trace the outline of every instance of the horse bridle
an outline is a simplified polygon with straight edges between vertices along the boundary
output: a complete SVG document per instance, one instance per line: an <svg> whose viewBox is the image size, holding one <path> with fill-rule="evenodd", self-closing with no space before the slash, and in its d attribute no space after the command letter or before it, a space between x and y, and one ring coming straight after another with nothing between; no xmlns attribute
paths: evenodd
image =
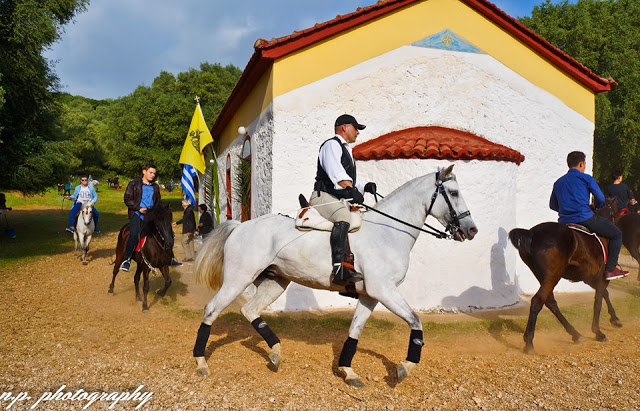
<svg viewBox="0 0 640 411"><path fill-rule="evenodd" d="M441 194L445 200L449 209L451 219L445 228L445 231L449 232L452 237L460 228L460 220L469 216L470 216L470 211L466 211L458 215L453 207L444 187L444 182L454 179L450 176L444 178L440 178L440 171L437 171L435 176L436 182L436 189L431 198L431 202L427 212L427 216L430 215L434 204L439 194Z"/></svg>
<svg viewBox="0 0 640 411"><path fill-rule="evenodd" d="M444 198L449 208L451 220L447 225L444 232L426 223L422 224L433 231L426 230L420 227L415 226L367 205L363 204L364 207L369 211L373 211L382 215L395 221L431 235L439 239L452 239L453 235L460 229L460 220L466 217L470 216L470 211L466 211L458 215L452 205L444 187L443 183L453 179L453 177L440 178L440 171L436 171L436 189L431 198L431 202L427 214L427 218L430 214L438 194L441 194ZM377 204L377 197L385 198L376 192L373 194Z"/></svg>
<svg viewBox="0 0 640 411"><path fill-rule="evenodd" d="M84 219L84 216L81 217L85 225L86 225L90 224L93 219L93 213L92 211L91 216L88 222ZM84 214L84 208L89 208L87 207L83 207L80 212L81 215ZM90 207L93 208L93 207L94 206Z"/></svg>

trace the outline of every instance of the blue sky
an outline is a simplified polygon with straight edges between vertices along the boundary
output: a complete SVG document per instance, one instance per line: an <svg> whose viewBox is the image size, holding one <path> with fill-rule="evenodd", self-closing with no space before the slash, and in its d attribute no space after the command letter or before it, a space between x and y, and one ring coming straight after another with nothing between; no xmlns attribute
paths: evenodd
<svg viewBox="0 0 640 411"><path fill-rule="evenodd" d="M130 94L138 85L149 85L162 70L177 73L198 67L201 62L233 64L243 69L253 52L255 39L279 37L353 11L372 4L377 0L200 0L92 0L87 11L77 16L74 22L66 26L62 39L44 55L55 62L55 70L61 80L63 91L96 99L115 98ZM535 5L540 4L545 0L491 0L499 7L514 17L529 15Z"/></svg>

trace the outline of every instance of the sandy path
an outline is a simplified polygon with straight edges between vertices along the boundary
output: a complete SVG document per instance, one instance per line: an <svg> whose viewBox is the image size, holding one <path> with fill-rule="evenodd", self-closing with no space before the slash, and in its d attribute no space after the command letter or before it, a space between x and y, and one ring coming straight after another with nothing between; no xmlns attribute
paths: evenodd
<svg viewBox="0 0 640 411"><path fill-rule="evenodd" d="M212 376L205 379L196 377L191 352L200 319L199 309L212 295L192 282L189 265L172 274L174 283L167 297L161 300L150 295L151 311L144 315L134 297L131 272L118 275L115 297L107 294L112 268L109 264L117 237L112 233L95 238L89 266L83 266L68 252L0 270L0 299L4 312L0 319L0 393L26 391L34 398L21 403L30 407L41 394L66 385L66 391L132 391L140 385L153 393L147 409L455 409L614 408L623 409L640 408L640 349L638 345L640 318L634 313L619 313L625 327L613 330L603 314L603 330L611 341L598 344L590 332L590 318L577 318L574 324L587 340L575 345L565 333L543 319L535 340L538 356L523 355L522 328L529 304L510 310L469 314L424 315L423 321L430 321L421 363L414 374L397 386L395 380L395 364L406 356L408 327L381 320L390 316L376 312L379 326L364 330L353 365L367 385L359 390L347 386L335 374L337 357L347 334L348 321L334 317L329 326L318 313L272 318L272 326L283 342L284 361L278 373L268 368L267 347L245 320L233 312L215 321L208 351ZM41 403L36 409L82 408L87 402L75 401ZM560 297L561 307L570 303L591 304L591 296ZM615 291L613 301L632 298L625 291ZM152 291L161 286L161 278L152 281ZM133 409L136 404L131 401L117 408ZM109 404L100 402L91 408L104 409ZM468 325L460 327L452 323L461 321ZM0 408L9 404L0 398ZM635 276L618 281L635 281Z"/></svg>

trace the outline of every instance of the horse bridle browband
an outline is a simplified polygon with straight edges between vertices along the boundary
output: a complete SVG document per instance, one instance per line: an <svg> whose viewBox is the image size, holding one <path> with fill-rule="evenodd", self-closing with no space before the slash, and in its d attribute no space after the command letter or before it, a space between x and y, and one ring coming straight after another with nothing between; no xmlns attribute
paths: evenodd
<svg viewBox="0 0 640 411"><path fill-rule="evenodd" d="M393 220L433 236L440 239L451 239L454 234L460 229L460 220L466 217L470 216L470 211L466 211L458 215L452 205L444 187L443 183L453 179L452 177L440 178L440 171L436 171L436 189L432 195L430 205L427 214L427 218L430 214L438 194L441 194L444 198L449 208L451 220L447 225L444 232L430 225L425 222L423 225L434 231L429 231L406 222L367 205L363 204L366 209L370 211L373 211ZM377 197L385 198L383 196L377 193L373 193L377 204Z"/></svg>

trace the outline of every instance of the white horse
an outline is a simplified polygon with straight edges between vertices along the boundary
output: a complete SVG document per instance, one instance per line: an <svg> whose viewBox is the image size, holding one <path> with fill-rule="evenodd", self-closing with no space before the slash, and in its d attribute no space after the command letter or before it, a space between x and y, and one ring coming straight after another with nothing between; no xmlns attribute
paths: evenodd
<svg viewBox="0 0 640 411"><path fill-rule="evenodd" d="M74 239L75 243L74 256L77 256L78 242L82 250L82 259L83 265L87 265L86 257L95 227L95 223L93 217L93 201L84 203L80 211L74 233Z"/></svg>
<svg viewBox="0 0 640 411"><path fill-rule="evenodd" d="M207 376L209 372L205 357L205 349L210 333L211 325L221 312L252 283L256 286L256 293L240 310L270 347L269 359L277 369L281 360L281 342L259 314L283 293L291 281L313 288L344 292L355 292L330 282L331 268L330 233L322 231L300 231L295 228L293 219L279 215L266 215L246 222L227 221L216 229L204 243L196 258L195 273L197 281L207 284L218 292L205 307L204 314L193 352L199 375ZM409 181L378 203L374 209L387 215L367 211L359 231L349 234L351 250L355 256L356 269L364 275L364 281L356 283L355 290L359 298L349 331L349 337L344 344L338 366L347 384L358 387L364 385L351 366L359 337L368 319L378 302L407 322L411 328L408 357L397 366L397 381L404 379L419 362L423 340L421 321L402 296L398 288L405 278L409 263L410 252L428 215L432 215L445 227L455 241L473 240L477 230L458 188L458 184L451 167ZM386 216L393 216L407 225Z"/></svg>

